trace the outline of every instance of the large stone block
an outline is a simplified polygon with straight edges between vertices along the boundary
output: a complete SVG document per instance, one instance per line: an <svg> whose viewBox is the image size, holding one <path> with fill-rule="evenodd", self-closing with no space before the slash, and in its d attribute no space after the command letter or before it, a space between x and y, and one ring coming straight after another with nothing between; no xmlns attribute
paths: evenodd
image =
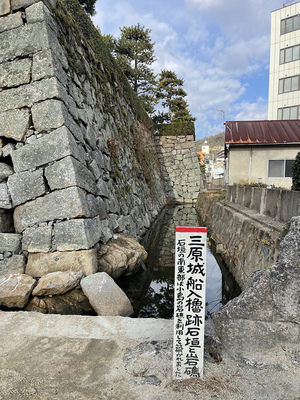
<svg viewBox="0 0 300 400"><path fill-rule="evenodd" d="M57 246L57 251L62 251L88 249L94 246L100 239L102 235L101 224L99 217L92 219L75 219L67 221L62 222L55 224L54 232L55 234L55 242Z"/></svg>
<svg viewBox="0 0 300 400"><path fill-rule="evenodd" d="M7 62L0 65L0 88L4 88L15 87L24 84L29 83L31 78L31 69L32 63L31 59L23 59L19 60L16 60L12 62ZM1 18L0 21L1 24Z"/></svg>
<svg viewBox="0 0 300 400"><path fill-rule="evenodd" d="M21 13L20 12L13 14L9 15L6 17L2 17L0 20L0 33L8 30L17 28L23 25L23 21L21 17ZM1 6L2 2L0 5L0 9L1 7ZM1 16L1 11L0 14Z"/></svg>
<svg viewBox="0 0 300 400"><path fill-rule="evenodd" d="M69 155L73 155L76 159L84 159L83 153L80 149L71 133L64 127L62 127L46 135L30 144L23 147L13 152L12 157L15 172L19 172L32 169L40 166L60 159Z"/></svg>
<svg viewBox="0 0 300 400"><path fill-rule="evenodd" d="M10 0L1 0L0 7L0 16L5 15L9 13L10 13L11 8L10 7Z"/></svg>
<svg viewBox="0 0 300 400"><path fill-rule="evenodd" d="M65 122L68 117L67 109L66 108L62 101L58 100L46 100L46 101L33 105L32 110L32 114L33 122L34 126L37 131L47 131L51 129L55 129L65 124Z"/></svg>
<svg viewBox="0 0 300 400"><path fill-rule="evenodd" d="M78 286L79 286L81 280L84 276L82 272L67 271L63 272L62 271L58 271L46 275L40 278L37 285L32 292L32 296L47 296L60 295L72 290Z"/></svg>
<svg viewBox="0 0 300 400"><path fill-rule="evenodd" d="M51 48L50 44L54 43L55 39L50 41L53 43L49 43L49 38L48 29L45 23L41 23L26 25L22 25L21 27L7 31L1 33L0 48L0 63L20 57L26 56L33 53L46 48Z"/></svg>
<svg viewBox="0 0 300 400"><path fill-rule="evenodd" d="M11 199L7 188L7 184L4 182L2 183L0 183L0 208L5 209L11 209L12 207Z"/></svg>
<svg viewBox="0 0 300 400"><path fill-rule="evenodd" d="M60 189L72 186L77 186L82 188L93 194L97 193L96 183L92 173L81 163L72 157L67 157L49 166L45 170L45 176L47 180L49 186L51 190Z"/></svg>
<svg viewBox="0 0 300 400"><path fill-rule="evenodd" d="M126 295L108 274L101 272L82 279L81 284L84 293L88 298L90 303L97 313L98 315L117 316L122 316L126 317L133 314L133 309L131 303Z"/></svg>
<svg viewBox="0 0 300 400"><path fill-rule="evenodd" d="M22 249L28 251L28 252L39 253L45 252L46 253L50 251L52 243L52 226L43 226L45 227L31 228L25 229L24 233L23 231Z"/></svg>
<svg viewBox="0 0 300 400"><path fill-rule="evenodd" d="M34 81L39 80L44 78L48 78L56 76L62 84L67 85L67 77L63 67L66 69L68 68L68 63L66 57L62 51L59 51L61 49L56 49L60 53L57 55L50 49L46 49L48 50L43 50L33 55L32 74L32 80Z"/></svg>
<svg viewBox="0 0 300 400"><path fill-rule="evenodd" d="M21 235L17 234L9 233L0 233L0 253L9 252L15 253L19 253L21 249Z"/></svg>
<svg viewBox="0 0 300 400"><path fill-rule="evenodd" d="M26 9L26 22L29 24L34 24L34 23L46 21L54 30L58 28L49 10L46 6L43 1L38 1L31 5Z"/></svg>
<svg viewBox="0 0 300 400"><path fill-rule="evenodd" d="M34 286L36 283L35 279L27 275L23 274L10 274L8 275L3 275L0 279L0 285L1 289L0 296L0 304L10 308L16 307L19 308L23 308L27 303Z"/></svg>
<svg viewBox="0 0 300 400"><path fill-rule="evenodd" d="M46 193L46 189L43 174L43 170L38 170L30 172L27 171L14 174L9 177L7 183L14 207L40 196Z"/></svg>
<svg viewBox="0 0 300 400"><path fill-rule="evenodd" d="M20 233L26 228L41 223L61 219L83 217L90 217L90 211L86 199L86 194L82 189L74 187L69 188L54 192L15 208L14 213L14 223L16 232Z"/></svg>
<svg viewBox="0 0 300 400"><path fill-rule="evenodd" d="M59 83L55 77L54 77L40 81L34 82L28 85L21 86L17 88L13 88L0 92L0 109L4 111L25 107L32 107L34 103L49 99L56 98L60 98L60 92ZM52 127L56 128L62 124ZM53 110L54 113L57 110Z"/></svg>
<svg viewBox="0 0 300 400"><path fill-rule="evenodd" d="M13 10L23 9L24 7L28 7L40 1L41 0L11 0L12 11ZM47 6L50 9L54 9L57 3L57 0L43 0L43 1Z"/></svg>
<svg viewBox="0 0 300 400"><path fill-rule="evenodd" d="M17 10L21 8L25 8L41 0L11 0L12 10Z"/></svg>
<svg viewBox="0 0 300 400"><path fill-rule="evenodd" d="M97 273L97 253L95 249L90 250L74 251L69 252L37 253L30 253L28 259L26 270L26 274L36 277L40 277L52 272L61 271L74 271L78 272L82 271L85 276Z"/></svg>
<svg viewBox="0 0 300 400"><path fill-rule="evenodd" d="M23 274L25 270L26 260L24 256L25 255L12 255L11 257L7 258L4 259L0 261L0 275L13 274Z"/></svg>

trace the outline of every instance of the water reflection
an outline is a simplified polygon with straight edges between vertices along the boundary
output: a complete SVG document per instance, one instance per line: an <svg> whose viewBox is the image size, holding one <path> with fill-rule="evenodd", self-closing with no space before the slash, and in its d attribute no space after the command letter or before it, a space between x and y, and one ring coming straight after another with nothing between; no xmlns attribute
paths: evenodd
<svg viewBox="0 0 300 400"><path fill-rule="evenodd" d="M118 284L125 292L130 299L133 305L135 317L146 318L164 318L169 319L173 318L174 296L174 275L175 253L175 226L204 226L198 221L198 217L194 207L185 205L166 207L159 216L153 226L147 233L142 242L148 252L147 271L142 271L135 275L118 280ZM220 256L216 256L213 245L207 248L207 263L206 314L209 319L211 312L216 311L221 305L226 303L229 299L238 295L240 291L227 269Z"/></svg>

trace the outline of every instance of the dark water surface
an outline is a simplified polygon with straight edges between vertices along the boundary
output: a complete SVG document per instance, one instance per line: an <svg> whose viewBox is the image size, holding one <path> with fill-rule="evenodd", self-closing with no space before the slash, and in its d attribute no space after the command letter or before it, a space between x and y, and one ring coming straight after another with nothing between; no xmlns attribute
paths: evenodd
<svg viewBox="0 0 300 400"><path fill-rule="evenodd" d="M194 206L179 205L181 206L166 207L161 213L153 226L147 233L142 242L148 253L148 258L146 266L147 270L139 272L139 273L126 278L122 278L117 281L118 285L123 289L131 301L134 309L134 316L142 318L162 318L173 319L174 297L174 276L175 254L175 226L204 226L199 220ZM207 247L206 301L206 315L209 319L211 314L232 298L240 294L239 288L220 255L216 255L215 249L213 243Z"/></svg>

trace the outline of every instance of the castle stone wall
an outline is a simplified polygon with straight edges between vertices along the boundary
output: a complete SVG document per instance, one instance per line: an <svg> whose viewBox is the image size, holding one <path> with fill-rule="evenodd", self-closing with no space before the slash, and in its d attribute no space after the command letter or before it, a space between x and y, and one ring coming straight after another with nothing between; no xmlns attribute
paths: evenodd
<svg viewBox="0 0 300 400"><path fill-rule="evenodd" d="M90 270L95 272L95 252L100 243L105 243L116 233L125 233L137 238L144 233L166 202L162 177L150 128L150 122L125 78L117 69L97 30L75 0L3 0L0 6L0 242L0 273L15 272L26 272L26 265L38 265L41 260L52 268L65 268L66 263L92 264ZM65 254L82 251L81 257Z"/></svg>

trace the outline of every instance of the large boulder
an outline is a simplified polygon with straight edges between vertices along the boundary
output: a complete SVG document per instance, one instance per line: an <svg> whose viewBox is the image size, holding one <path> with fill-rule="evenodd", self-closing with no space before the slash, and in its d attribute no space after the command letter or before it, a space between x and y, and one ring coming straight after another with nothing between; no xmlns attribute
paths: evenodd
<svg viewBox="0 0 300 400"><path fill-rule="evenodd" d="M38 297L36 296L32 298L24 309L24 311L29 311L38 312L46 314L76 315L88 315L93 316L97 315L95 311L90 304L87 298L81 290L75 289L62 295L57 295L49 297Z"/></svg>
<svg viewBox="0 0 300 400"><path fill-rule="evenodd" d="M28 260L25 273L34 277L40 277L52 272L61 271L74 271L78 272L82 271L86 276L97 272L97 252L94 248L89 250L63 252L41 253L29 253Z"/></svg>
<svg viewBox="0 0 300 400"><path fill-rule="evenodd" d="M8 274L0 277L0 305L5 306L9 308L23 308L28 302L31 293L36 283L35 279L25 274Z"/></svg>
<svg viewBox="0 0 300 400"><path fill-rule="evenodd" d="M72 271L65 271L67 272L60 271L50 273L40 278L36 287L33 289L32 296L44 296L64 294L65 293L72 290L80 284L80 281L84 276L82 272L77 273Z"/></svg>
<svg viewBox="0 0 300 400"><path fill-rule="evenodd" d="M90 303L98 315L107 316L129 316L133 314L133 308L127 296L108 274L104 272L100 272L89 276L81 280L81 286L84 293L88 298Z"/></svg>
<svg viewBox="0 0 300 400"><path fill-rule="evenodd" d="M113 278L115 279L123 275L129 276L139 271L143 266L147 258L147 253L143 246L138 243L134 238L123 235L118 235L117 237L109 241L106 245L102 245L97 254L98 260L98 270L101 272L105 272Z"/></svg>
<svg viewBox="0 0 300 400"><path fill-rule="evenodd" d="M250 284L240 296L232 300L219 310L213 314L216 332L222 342L223 350L235 357L254 355L258 355L264 352L275 353L277 349L287 348L296 349L300 341L300 331L299 327L300 321L300 245L300 217L293 217L289 232L281 243L278 262L269 270L259 271L253 274Z"/></svg>

